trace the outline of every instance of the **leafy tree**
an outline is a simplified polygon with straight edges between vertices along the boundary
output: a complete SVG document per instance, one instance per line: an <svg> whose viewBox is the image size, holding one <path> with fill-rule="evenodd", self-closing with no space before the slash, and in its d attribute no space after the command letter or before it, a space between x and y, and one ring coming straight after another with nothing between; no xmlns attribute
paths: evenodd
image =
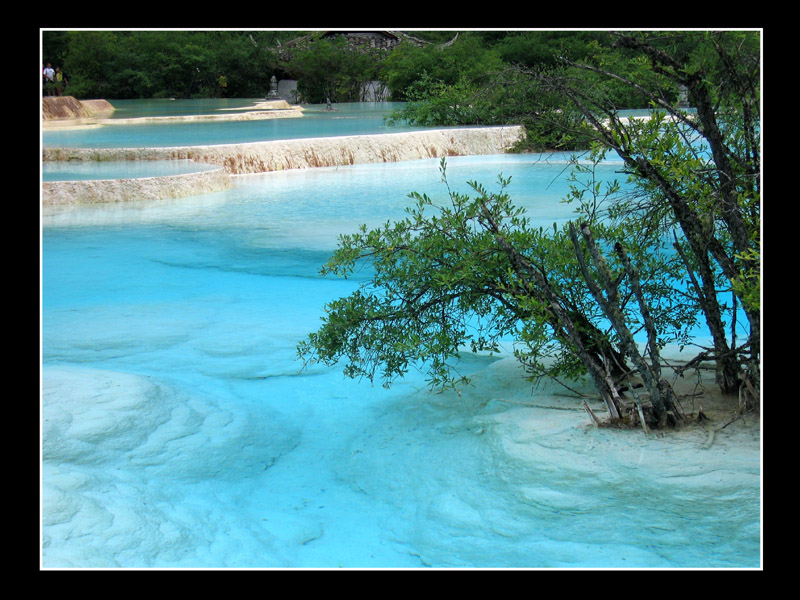
<svg viewBox="0 0 800 600"><path fill-rule="evenodd" d="M554 77L538 79L546 88L559 90L584 118L583 131L598 144L622 156L632 181L638 186L645 201L635 205L623 205L619 214L629 214L636 225L660 226L659 232L672 232L675 248L683 260L692 293L700 306L714 342L707 354L717 361L718 380L724 392L735 393L744 385L756 390L760 377L760 307L752 301L758 295L756 274L760 269L760 192L759 49L758 35L747 32L678 32L667 35L616 34L616 46L633 54L635 79L600 66L572 63L573 68L630 85L657 110L649 120L622 119L600 86L579 84ZM725 326L735 320L738 305L743 309L750 329L742 342ZM675 107L673 100L682 86L697 111L688 113ZM732 305L723 301L723 291L733 299Z"/></svg>
<svg viewBox="0 0 800 600"><path fill-rule="evenodd" d="M54 66L63 66L69 45L69 36L68 32L62 31L46 32L42 37L42 55L44 64L50 63Z"/></svg>
<svg viewBox="0 0 800 600"><path fill-rule="evenodd" d="M304 102L313 103L360 101L365 84L378 77L378 59L380 50L361 48L351 48L343 36L316 38L305 45L293 50L289 59L280 63L281 69L292 77L298 80L298 93Z"/></svg>
<svg viewBox="0 0 800 600"><path fill-rule="evenodd" d="M415 81L409 85L405 92L406 103L405 107L394 112L386 119L390 125L402 120L406 120L422 126L446 126L455 123L463 123L480 124L481 118L477 111L481 108L464 101L476 92L477 87L464 76L454 83L449 85L423 71Z"/></svg>
<svg viewBox="0 0 800 600"><path fill-rule="evenodd" d="M266 93L271 75L269 49L293 32L177 31L70 31L66 32L43 32L43 50L63 58L63 68L70 76L70 93L81 98L213 97L219 93L218 79L224 74L228 82L228 95L239 97L259 97Z"/></svg>
<svg viewBox="0 0 800 600"><path fill-rule="evenodd" d="M386 385L415 365L426 368L434 385L454 384L453 363L466 345L473 350L495 350L500 339L515 338L518 356L535 374L562 377L588 375L613 417L661 426L682 421L680 406L662 372L661 348L669 341L689 344L688 330L698 317L706 321L714 343L696 357L716 361L719 385L726 394L747 391L757 401L760 382L759 244L760 212L758 93L758 40L746 33L677 32L667 35L615 34L615 45L596 49L585 63L565 59L559 69L515 69L514 81L528 80L524 91L540 103L521 106L529 120L562 139L590 148L594 162L613 152L623 159L628 178L625 195L614 184L603 194L599 182L573 186L571 198L580 208L580 218L560 230L534 229L504 191L509 182L501 178L501 191L492 193L473 181L474 198L449 192L449 201L441 206L417 192L407 219L345 237L322 272L348 276L359 261L368 260L375 273L372 281L349 297L329 304L323 326L298 346L300 356L330 364L344 359L346 375L382 379ZM649 119L627 119L619 116L620 85L654 109ZM697 112L686 112L674 104L684 87ZM749 329L742 341L735 326L739 306L744 311ZM643 385L637 393L632 376ZM641 348L637 333L647 340Z"/></svg>
<svg viewBox="0 0 800 600"><path fill-rule="evenodd" d="M673 237L695 299L700 303L714 343L705 355L716 359L722 390L732 393L759 380L760 332L760 225L759 38L757 32L659 32L610 34L608 44L596 39L585 47L580 61L562 55L555 66L529 68L517 67L498 73L489 90L478 90L460 101L472 110L435 113L459 118L484 119L485 123L509 122L524 123L528 131L528 146L571 149L596 147L617 153L625 161L628 174L640 191L640 202L619 204L615 214L619 218L629 215L634 226ZM437 95L409 106L403 116L421 122L439 102L454 102L449 90L440 90ZM644 105L654 112L649 120L625 119L619 110ZM748 330L744 336L736 334L738 307L744 309ZM677 105L683 90L695 110L688 113Z"/></svg>
<svg viewBox="0 0 800 600"><path fill-rule="evenodd" d="M106 68L117 53L117 37L113 32L99 31L70 32L69 39L69 49L64 61L64 69L70 76L69 86L71 95L86 98L105 98L114 97L110 71Z"/></svg>
<svg viewBox="0 0 800 600"><path fill-rule="evenodd" d="M502 62L493 50L484 46L480 37L469 33L459 32L459 36L453 44L444 47L440 44L433 44L419 47L409 43L403 43L389 55L383 63L381 71L383 80L387 85L394 101L418 100L428 95L433 96L437 91L465 82L469 84L485 81L486 75L502 68Z"/></svg>
<svg viewBox="0 0 800 600"><path fill-rule="evenodd" d="M632 371L627 365L626 356L639 360L637 372L648 374L651 403L646 420L661 424L681 418L668 385L659 374L658 350L665 342L680 338L692 315L683 299L662 292L668 274L663 261L654 259L652 247L635 246L623 229L613 230L594 225L604 237L632 244L621 256L615 274L606 273L603 260L589 268L589 249L580 246L573 227L550 231L532 226L522 210L514 205L505 189L511 181L500 177L500 191L490 192L477 182L470 182L475 197L448 191L448 201L436 203L426 194L411 193L415 201L406 218L375 229L341 237L339 247L321 272L346 277L365 259L375 272L371 280L350 296L328 304L324 325L300 344L297 352L307 360L333 364L345 358L345 375L380 380L387 386L414 366L425 368L433 386L449 386L465 379L458 377L456 359L466 346L473 351L497 350L500 340L512 338L517 341L517 356L536 375L572 379L589 373L614 419L637 419L645 412L621 397ZM648 364L633 346L632 330L643 326L644 321L663 330L653 339L652 364ZM608 326L608 315L587 283L589 270L595 279L614 279L613 322ZM640 300L650 304L649 322L640 315ZM637 274L629 265L631 250L639 262ZM585 225L584 236L595 244ZM631 286L623 290L622 278ZM576 251L583 260L575 262Z"/></svg>
<svg viewBox="0 0 800 600"><path fill-rule="evenodd" d="M223 73L227 81L227 95L233 97L252 98L265 96L269 88L270 79L273 73L269 66L267 51L279 37L276 32L254 32L250 33L238 32L236 36L229 32L210 32L206 45L213 50L213 57L208 67L209 79L205 81L205 96L215 96L219 88L214 84Z"/></svg>
<svg viewBox="0 0 800 600"><path fill-rule="evenodd" d="M591 53L594 46L601 43L607 43L608 34L604 32L564 31L534 31L526 32L492 32L493 36L499 36L492 45L504 63L537 70L543 70L555 67L561 58L568 57L573 60L585 60Z"/></svg>

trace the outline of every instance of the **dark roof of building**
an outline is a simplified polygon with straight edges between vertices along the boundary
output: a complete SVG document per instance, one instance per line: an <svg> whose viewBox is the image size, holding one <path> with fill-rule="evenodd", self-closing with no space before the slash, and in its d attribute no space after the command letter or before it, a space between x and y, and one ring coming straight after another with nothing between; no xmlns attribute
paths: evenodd
<svg viewBox="0 0 800 600"><path fill-rule="evenodd" d="M350 37L364 37L377 36L390 39L397 42L408 41L421 46L430 43L400 31L376 31L354 30L350 31L344 30L329 30L314 32L282 44L282 47L297 47L314 40L339 35L344 35Z"/></svg>

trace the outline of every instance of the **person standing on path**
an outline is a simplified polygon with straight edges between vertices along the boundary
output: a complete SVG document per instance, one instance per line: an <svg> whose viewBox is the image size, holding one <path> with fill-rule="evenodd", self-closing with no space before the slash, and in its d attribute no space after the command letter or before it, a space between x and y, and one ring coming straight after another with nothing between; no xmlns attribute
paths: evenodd
<svg viewBox="0 0 800 600"><path fill-rule="evenodd" d="M55 69L54 78L54 83L57 96L62 96L62 92L66 82L61 68L57 66Z"/></svg>
<svg viewBox="0 0 800 600"><path fill-rule="evenodd" d="M50 63L47 64L43 71L43 76L45 87L47 91L47 96L53 96L55 72L52 67Z"/></svg>

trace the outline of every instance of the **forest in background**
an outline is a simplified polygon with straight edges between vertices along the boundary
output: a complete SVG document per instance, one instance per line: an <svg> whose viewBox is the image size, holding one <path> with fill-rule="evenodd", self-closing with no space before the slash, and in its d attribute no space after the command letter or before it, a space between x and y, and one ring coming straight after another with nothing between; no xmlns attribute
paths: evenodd
<svg viewBox="0 0 800 600"><path fill-rule="evenodd" d="M427 43L423 48L406 41L390 52L383 50L351 51L339 36L322 38L322 32L294 31L118 31L93 30L89 31L42 31L43 61L62 68L69 78L70 93L78 98L130 99L145 98L210 98L214 97L259 98L267 94L271 77L299 80L304 103L358 101L359 86L374 79L385 83L394 101L418 98L427 88L478 83L488 74L511 64L540 69L552 66L559 55L582 60L610 41L606 32L553 31L414 31L404 32ZM307 35L320 38L286 55L287 43ZM442 47L457 34L455 43Z"/></svg>

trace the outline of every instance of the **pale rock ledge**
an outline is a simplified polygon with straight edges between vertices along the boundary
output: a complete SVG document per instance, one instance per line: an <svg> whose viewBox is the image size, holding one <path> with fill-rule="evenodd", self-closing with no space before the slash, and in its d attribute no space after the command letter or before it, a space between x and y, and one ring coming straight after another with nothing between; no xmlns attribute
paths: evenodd
<svg viewBox="0 0 800 600"><path fill-rule="evenodd" d="M281 140L250 143L199 146L135 148L43 148L43 161L79 160L102 161L131 160L165 160L188 159L196 162L219 165L229 174L234 175L286 170L414 160L418 159L505 153L526 136L523 126L499 126L421 131L384 134Z"/></svg>
<svg viewBox="0 0 800 600"><path fill-rule="evenodd" d="M51 181L42 183L42 205L47 206L174 198L225 190L233 185L229 176L287 170L448 157L505 153L526 136L522 126L492 127L434 130L383 134L284 140L224 145L152 148L43 148L43 161L56 161L191 160L195 162L216 165L221 168L210 171L163 177L109 180Z"/></svg>
<svg viewBox="0 0 800 600"><path fill-rule="evenodd" d="M221 168L211 171L165 176L122 179L59 181L42 181L41 196L43 206L63 206L79 204L117 203L123 202L177 198L221 191L233 186L230 178Z"/></svg>

